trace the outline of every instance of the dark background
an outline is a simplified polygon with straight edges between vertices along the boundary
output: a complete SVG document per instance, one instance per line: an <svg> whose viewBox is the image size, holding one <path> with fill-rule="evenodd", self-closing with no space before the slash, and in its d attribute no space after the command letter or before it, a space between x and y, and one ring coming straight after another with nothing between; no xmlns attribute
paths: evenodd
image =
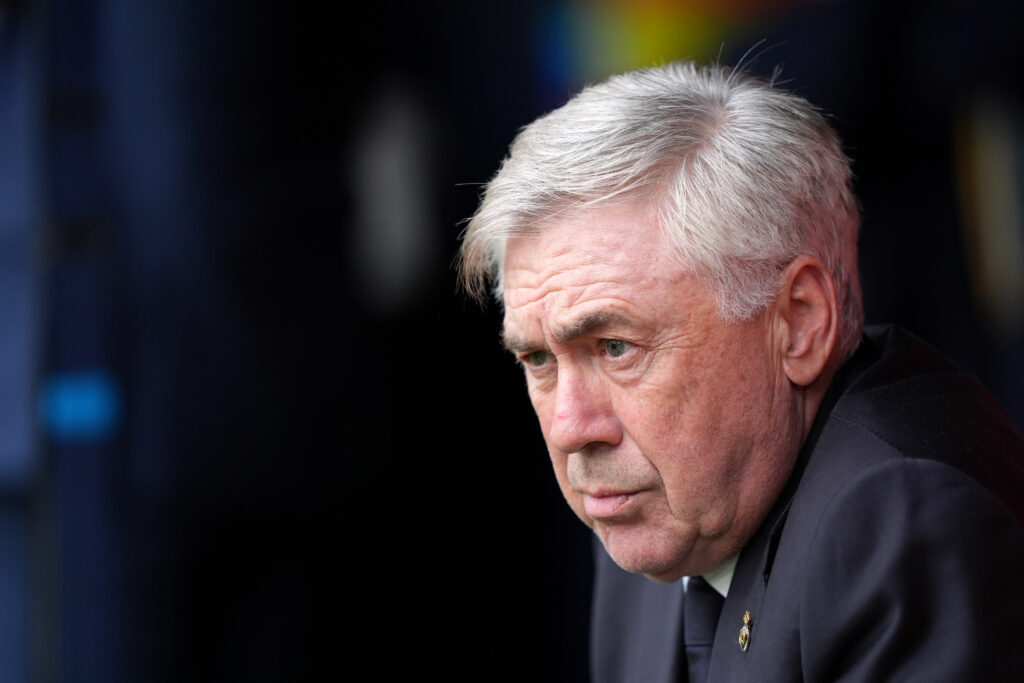
<svg viewBox="0 0 1024 683"><path fill-rule="evenodd" d="M980 375L1023 425L1022 145L1020 25L1010 2L619 2L411 3L386 0L342 10L298 8L267 0L163 3L122 0L0 2L0 449L0 660L2 681L253 681L358 680L585 681L590 538L558 494L518 372L498 347L499 313L461 298L451 269L460 230L516 130L590 81L627 68L683 57L745 62L763 74L783 64L782 81L831 113L852 157L864 208L862 271L869 321L901 321Z"/></svg>

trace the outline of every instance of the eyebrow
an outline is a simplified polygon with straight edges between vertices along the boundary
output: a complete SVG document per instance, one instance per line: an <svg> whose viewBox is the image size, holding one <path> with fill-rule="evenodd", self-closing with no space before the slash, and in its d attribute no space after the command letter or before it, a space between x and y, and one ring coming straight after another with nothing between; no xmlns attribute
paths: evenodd
<svg viewBox="0 0 1024 683"><path fill-rule="evenodd" d="M574 340L617 325L624 325L633 323L632 319L617 313L610 313L606 312L586 315L579 319L554 329L552 334L555 341L560 344L565 344ZM503 329L501 336L504 347L514 353L523 353L536 350L540 347Z"/></svg>
<svg viewBox="0 0 1024 683"><path fill-rule="evenodd" d="M630 322L628 318L616 313L597 313L585 316L568 324L553 330L553 337L559 344L564 344L579 338L610 327Z"/></svg>
<svg viewBox="0 0 1024 683"><path fill-rule="evenodd" d="M529 342L508 332L507 330L502 330L501 337L502 345L509 351L515 354L525 353L536 350L536 345Z"/></svg>

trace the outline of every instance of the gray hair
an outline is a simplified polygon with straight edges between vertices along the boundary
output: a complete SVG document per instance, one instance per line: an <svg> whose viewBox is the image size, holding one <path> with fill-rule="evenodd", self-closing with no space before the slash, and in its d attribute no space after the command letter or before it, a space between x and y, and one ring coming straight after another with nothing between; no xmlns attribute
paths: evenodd
<svg viewBox="0 0 1024 683"><path fill-rule="evenodd" d="M851 354L859 342L864 317L857 268L858 206L851 189L851 172L837 135L816 108L801 98L747 74L726 67L680 62L661 67L629 72L585 89L562 107L534 121L518 134L497 174L486 187L480 206L464 231L460 266L462 282L468 293L481 299L489 281L501 299L505 244L510 237L536 232L539 223L563 212L584 210L619 201L651 201L662 229L684 265L709 287L724 322L752 319L777 297L781 270L801 253L817 256L834 277L840 313L838 347L843 358Z"/></svg>

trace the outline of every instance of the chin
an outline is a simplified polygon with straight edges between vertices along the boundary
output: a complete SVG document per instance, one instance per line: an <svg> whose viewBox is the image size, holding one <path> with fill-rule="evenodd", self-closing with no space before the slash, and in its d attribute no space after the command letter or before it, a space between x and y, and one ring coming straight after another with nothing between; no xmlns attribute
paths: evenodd
<svg viewBox="0 0 1024 683"><path fill-rule="evenodd" d="M679 567L674 567L668 570L656 573L644 571L636 572L655 582L668 584L679 581L685 576L691 575Z"/></svg>
<svg viewBox="0 0 1024 683"><path fill-rule="evenodd" d="M662 539L643 539L629 538L630 534L623 534L619 529L604 534L598 533L607 552L617 565L628 572L641 574L654 581L662 583L670 583L678 580L688 574L688 545L677 541L667 542Z"/></svg>

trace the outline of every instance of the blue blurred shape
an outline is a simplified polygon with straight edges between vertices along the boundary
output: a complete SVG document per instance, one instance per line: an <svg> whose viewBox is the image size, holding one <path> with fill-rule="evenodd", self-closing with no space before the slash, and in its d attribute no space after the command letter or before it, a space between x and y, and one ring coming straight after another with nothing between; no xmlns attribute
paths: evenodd
<svg viewBox="0 0 1024 683"><path fill-rule="evenodd" d="M585 18L569 1L550 3L536 18L533 40L534 57L537 70L535 78L540 90L539 94L543 107L560 106L581 84L582 77L580 60L582 51L580 43L580 30Z"/></svg>
<svg viewBox="0 0 1024 683"><path fill-rule="evenodd" d="M101 369L92 369L80 371L57 373L44 380L39 400L39 413L44 432L57 443L90 442L106 440L115 433L121 420L122 400L118 385L110 373Z"/></svg>

